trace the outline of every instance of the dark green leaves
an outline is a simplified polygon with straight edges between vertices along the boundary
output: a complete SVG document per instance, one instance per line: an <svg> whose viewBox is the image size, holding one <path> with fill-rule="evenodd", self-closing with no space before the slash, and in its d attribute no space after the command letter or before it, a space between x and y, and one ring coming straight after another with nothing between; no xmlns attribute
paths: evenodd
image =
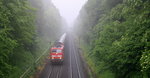
<svg viewBox="0 0 150 78"><path fill-rule="evenodd" d="M93 43L88 45L91 47L89 54L90 52L92 58L89 60L97 60L92 62L97 66L92 68L96 69L97 67L96 73L101 77L105 71L107 72L108 70L114 73L115 74L115 78L146 78L149 76L150 68L150 46L149 41L150 21L150 9L149 11L150 5L150 1L148 0L111 0L113 1L107 0L97 0L93 1L89 0L88 2L83 9L84 10L86 11L82 12L82 9L81 11L81 15L80 13L81 18L78 25L79 27L80 25L83 31L80 32L86 37L83 36L83 41L84 39L87 44L86 38L90 36L90 41L88 41ZM87 34L83 33L84 31L93 34ZM96 9L90 9L92 8L98 8ZM92 21L88 21L90 20L94 20L94 22ZM94 2L98 2L94 4L93 5ZM82 14L85 12L85 14L86 15ZM97 12L98 14L94 13ZM99 73L97 73L98 70ZM89 7L86 6L91 6ZM86 14L87 11L88 13Z"/></svg>

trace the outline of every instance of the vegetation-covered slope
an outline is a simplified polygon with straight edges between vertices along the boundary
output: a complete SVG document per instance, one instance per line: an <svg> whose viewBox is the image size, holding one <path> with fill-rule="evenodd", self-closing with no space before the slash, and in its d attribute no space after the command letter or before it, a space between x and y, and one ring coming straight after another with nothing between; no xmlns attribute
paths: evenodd
<svg viewBox="0 0 150 78"><path fill-rule="evenodd" d="M89 0L82 9L76 21L75 27L76 31L80 37L84 40L84 44L89 45L86 47L90 47L87 52L87 57L89 62L92 67L93 71L96 73L97 77L104 78L146 78L150 77L150 8L150 1L148 0L95 0Z"/></svg>
<svg viewBox="0 0 150 78"><path fill-rule="evenodd" d="M44 49L47 44L46 42L50 42L50 40L53 40L62 33L60 32L55 33L57 32L54 30L61 30L61 26L60 26L62 22L61 18L58 12L54 6L52 5L50 1L48 2L47 3L48 6L47 7L43 0L30 0L30 2L32 2L39 3L35 5L31 3L32 7L29 4L28 0L0 0L0 78L19 78L19 77L35 60L40 54L40 49ZM45 43L41 44L41 42L42 41ZM33 6L35 9L32 8Z"/></svg>

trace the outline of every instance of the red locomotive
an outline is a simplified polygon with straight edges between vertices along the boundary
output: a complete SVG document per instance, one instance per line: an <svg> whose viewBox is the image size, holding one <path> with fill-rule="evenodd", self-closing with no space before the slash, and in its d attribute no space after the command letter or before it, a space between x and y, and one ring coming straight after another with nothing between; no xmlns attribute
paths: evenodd
<svg viewBox="0 0 150 78"><path fill-rule="evenodd" d="M59 41L55 43L53 47L51 47L50 52L50 59L52 63L62 63L64 59L64 42L66 37L66 33L62 35Z"/></svg>

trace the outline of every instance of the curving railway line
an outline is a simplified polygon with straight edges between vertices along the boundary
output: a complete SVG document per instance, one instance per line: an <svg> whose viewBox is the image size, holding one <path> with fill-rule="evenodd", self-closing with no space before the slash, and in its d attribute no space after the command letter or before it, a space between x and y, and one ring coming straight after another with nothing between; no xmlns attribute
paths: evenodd
<svg viewBox="0 0 150 78"><path fill-rule="evenodd" d="M64 44L65 45L64 52L64 61L62 65L51 64L51 63L49 60L48 62L45 66L42 72L39 76L39 78L87 78L89 77L87 71L85 70L85 66L84 68L83 62L79 53L79 51L76 45L75 46L74 38L70 35L72 34L69 34L66 36L66 40Z"/></svg>

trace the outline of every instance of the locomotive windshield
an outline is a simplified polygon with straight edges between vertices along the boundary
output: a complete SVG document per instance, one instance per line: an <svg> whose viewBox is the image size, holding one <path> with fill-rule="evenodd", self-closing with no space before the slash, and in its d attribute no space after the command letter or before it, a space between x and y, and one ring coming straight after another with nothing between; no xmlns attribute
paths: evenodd
<svg viewBox="0 0 150 78"><path fill-rule="evenodd" d="M62 51L59 49L53 49L52 52L55 52L60 53Z"/></svg>

